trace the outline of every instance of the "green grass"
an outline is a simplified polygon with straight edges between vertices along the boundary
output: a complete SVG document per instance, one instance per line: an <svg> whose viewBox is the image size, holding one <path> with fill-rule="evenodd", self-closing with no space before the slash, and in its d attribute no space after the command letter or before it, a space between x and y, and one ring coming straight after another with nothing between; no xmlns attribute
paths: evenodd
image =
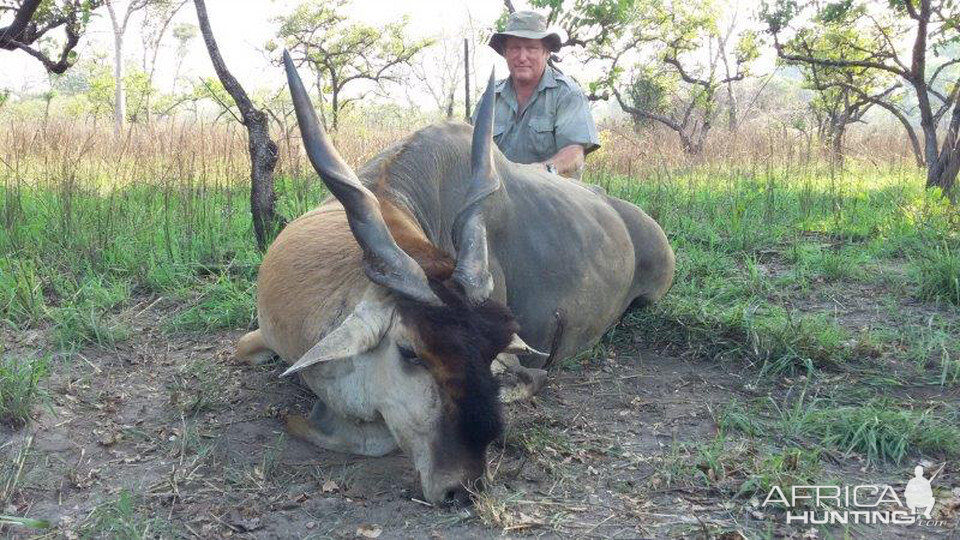
<svg viewBox="0 0 960 540"><path fill-rule="evenodd" d="M813 412L807 418L807 430L824 444L847 454L856 452L864 456L869 463L887 461L898 463L909 453L931 453L951 458L960 455L960 428L956 418L944 418L931 410L917 411L891 403L878 401L861 405L822 408Z"/></svg>
<svg viewBox="0 0 960 540"><path fill-rule="evenodd" d="M949 244L944 244L926 252L914 262L919 284L917 292L918 299L928 301L943 301L960 306L960 250L955 245L952 249Z"/></svg>
<svg viewBox="0 0 960 540"><path fill-rule="evenodd" d="M151 514L138 496L127 489L122 489L114 500L103 503L96 507L79 529L79 538L98 538L137 539L155 537L170 537L175 532L171 523L161 517Z"/></svg>
<svg viewBox="0 0 960 540"><path fill-rule="evenodd" d="M58 350L69 351L85 346L110 346L129 337L129 329L115 316L137 295L161 295L178 301L183 308L166 323L165 329L175 331L246 327L254 322L254 283L261 256L254 245L248 207L248 190L240 178L234 183L188 188L171 184L123 187L104 193L78 185L45 187L26 184L15 190L0 190L0 214L6 218L0 230L0 323L13 328L50 328ZM297 181L279 178L281 211L300 212L317 203L323 192Z"/></svg>
<svg viewBox="0 0 960 540"><path fill-rule="evenodd" d="M169 389L171 393L171 402L176 404L182 413L192 417L206 412L215 411L222 408L228 404L231 397L229 386L224 384L223 377L224 367L214 359L203 357L198 357L179 367L177 376Z"/></svg>
<svg viewBox="0 0 960 540"><path fill-rule="evenodd" d="M734 441L721 434L712 440L700 443L686 443L674 442L664 456L660 473L668 484L682 484L711 488L727 493L732 497L745 498L765 494L774 484L788 490L791 485L807 485L821 473L820 457L817 452L789 446L782 449L771 448L746 441Z"/></svg>
<svg viewBox="0 0 960 540"><path fill-rule="evenodd" d="M737 493L738 497L763 496L775 485L788 492L793 485L809 485L821 474L820 457L817 452L793 447L789 447L782 450L770 452L760 452L747 469L746 478L740 486Z"/></svg>
<svg viewBox="0 0 960 540"><path fill-rule="evenodd" d="M46 395L40 384L49 372L49 358L45 357L29 358L17 358L5 356L0 358L0 423L11 425L15 427L23 425L30 419L33 409Z"/></svg>
<svg viewBox="0 0 960 540"><path fill-rule="evenodd" d="M638 180L608 175L592 179L613 194L639 204L663 226L677 255L677 271L673 288L657 305L629 314L616 332L626 337L641 333L649 343L699 356L748 362L762 375L792 375L842 367L883 354L900 356L903 352L869 338L916 324L901 320L903 304L915 304L914 295L956 319L960 313L954 306L960 272L960 211L922 189L922 181L912 170L857 167L840 177L810 166L793 169L754 166L697 167L681 171L665 171ZM894 310L886 320L870 321L867 327L846 327L833 311L822 310L823 294L869 294L865 302L890 302ZM946 344L939 374L944 383L957 383L953 342ZM856 292L851 284L887 287L887 296ZM903 344L908 349L922 346L914 332Z"/></svg>
<svg viewBox="0 0 960 540"><path fill-rule="evenodd" d="M256 319L255 292L255 283L247 277L236 278L226 275L219 275L214 279L200 284L195 298L191 300L189 307L181 311L166 323L165 328L170 331L206 331L227 328L253 328Z"/></svg>
<svg viewBox="0 0 960 540"><path fill-rule="evenodd" d="M953 458L960 455L960 424L957 419L960 412L949 408L917 410L911 404L877 399L856 404L842 405L824 399L808 398L804 389L796 397L789 394L782 404L769 398L748 407L736 402L721 410L716 419L722 433L741 432L752 437L768 438L773 443L780 444L812 440L823 446L848 456L854 454L860 455L868 463L894 462L899 464L907 455L920 455L925 454Z"/></svg>

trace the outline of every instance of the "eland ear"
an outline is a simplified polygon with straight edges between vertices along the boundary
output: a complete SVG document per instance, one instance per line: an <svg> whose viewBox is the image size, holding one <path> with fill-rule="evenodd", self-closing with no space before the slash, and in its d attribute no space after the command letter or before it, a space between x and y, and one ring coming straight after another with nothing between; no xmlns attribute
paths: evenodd
<svg viewBox="0 0 960 540"><path fill-rule="evenodd" d="M313 365L323 362L348 358L375 348L380 342L390 326L394 313L394 307L376 301L362 300L351 314L339 326L324 337L283 373L281 377L293 374Z"/></svg>
<svg viewBox="0 0 960 540"><path fill-rule="evenodd" d="M545 359L549 357L549 354L535 349L527 344L516 333L512 335L512 340L502 352L503 353L520 354L530 354Z"/></svg>

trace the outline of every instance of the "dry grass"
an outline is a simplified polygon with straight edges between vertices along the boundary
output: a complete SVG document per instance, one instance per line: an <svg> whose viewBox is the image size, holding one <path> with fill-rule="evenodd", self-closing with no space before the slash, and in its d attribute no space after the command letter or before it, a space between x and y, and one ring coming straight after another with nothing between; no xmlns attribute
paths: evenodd
<svg viewBox="0 0 960 540"><path fill-rule="evenodd" d="M703 153L698 156L684 155L677 135L667 128L655 125L644 128L639 132L633 130L631 125L623 123L609 123L601 126L601 148L588 158L588 167L603 176L610 173L632 176L659 176L682 169L711 167L718 168L733 167L755 171L773 168L792 170L822 167L829 161L828 148L815 138L782 124L758 123L743 125L735 133L719 128L713 130L708 138ZM902 132L895 126L875 125L850 130L845 142L846 156L851 165L859 162L877 167L913 168L914 160Z"/></svg>
<svg viewBox="0 0 960 540"><path fill-rule="evenodd" d="M2 175L8 188L10 181L104 190L141 183L183 186L246 184L249 176L246 131L236 122L183 118L162 120L149 125L131 124L120 138L114 136L110 123L94 118L58 118L45 122L0 115L0 165L8 174ZM630 124L609 122L601 126L602 148L591 155L587 164L592 171L627 175L658 176L666 171L707 166L734 166L756 170L763 167L807 168L824 164L826 150L816 139L782 124L744 125L736 133L717 128L711 133L702 156L685 156L673 131L657 126L648 126L637 133ZM375 114L348 116L334 137L339 152L356 168L406 134L430 122L426 117L416 116L411 119L386 118ZM913 160L902 134L893 126L870 126L851 130L846 143L848 159L876 166L912 167ZM273 125L273 135L281 151L276 171L277 177L302 178L314 175L304 155L295 123L291 117Z"/></svg>

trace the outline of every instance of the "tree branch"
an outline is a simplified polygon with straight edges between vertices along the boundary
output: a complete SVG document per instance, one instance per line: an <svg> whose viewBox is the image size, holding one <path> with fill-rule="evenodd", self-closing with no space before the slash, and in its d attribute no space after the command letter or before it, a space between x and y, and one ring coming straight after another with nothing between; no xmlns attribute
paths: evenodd
<svg viewBox="0 0 960 540"><path fill-rule="evenodd" d="M78 0L66 1L58 13L50 14L48 19L41 22L32 20L42 2L41 0L24 0L17 9L13 20L10 25L0 29L0 50L22 50L40 61L48 72L61 74L72 65L71 54L78 43L84 25L77 15L82 11L95 9L102 4L102 0L91 0L88 4ZM64 27L66 39L59 53L59 58L53 59L32 45L38 41L47 33L62 26Z"/></svg>
<svg viewBox="0 0 960 540"><path fill-rule="evenodd" d="M247 94L237 80L229 71L226 66L214 37L207 13L204 0L194 0L200 28L214 68L225 89L235 101L243 118L243 123L247 122L254 113L255 109Z"/></svg>
<svg viewBox="0 0 960 540"><path fill-rule="evenodd" d="M806 55L791 54L785 51L783 45L779 43L775 35L774 44L775 49L780 58L793 62L798 62L829 67L844 68L856 67L874 69L885 71L898 75L906 79L910 80L912 77L910 72L878 62L866 60L838 60L819 58Z"/></svg>
<svg viewBox="0 0 960 540"><path fill-rule="evenodd" d="M682 132L682 126L670 118L634 107L625 103L619 91L615 87L612 90L616 99L622 110L623 110L629 114L642 117L659 122L680 133Z"/></svg>
<svg viewBox="0 0 960 540"><path fill-rule="evenodd" d="M865 99L883 108L895 116L905 128L911 143L911 145L918 167L924 167L925 162L918 137L914 128L910 121L902 111L892 104L878 96L865 95L862 90L856 86L845 83L841 83L841 85L851 91L860 95ZM884 92L884 97L894 89L891 88Z"/></svg>

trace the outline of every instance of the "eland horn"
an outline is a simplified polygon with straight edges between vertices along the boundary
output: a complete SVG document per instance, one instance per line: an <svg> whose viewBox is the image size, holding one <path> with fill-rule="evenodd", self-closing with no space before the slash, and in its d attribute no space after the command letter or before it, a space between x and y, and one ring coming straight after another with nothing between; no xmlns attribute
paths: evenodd
<svg viewBox="0 0 960 540"><path fill-rule="evenodd" d="M362 184L352 169L342 158L329 140L318 120L305 89L288 52L284 51L283 58L293 102L305 149L310 160L323 182L344 207L352 234L362 248L365 274L373 281L401 295L429 304L438 305L443 304L430 288L425 274L420 266L398 246L388 229L382 215L379 201L373 193Z"/></svg>
<svg viewBox="0 0 960 540"><path fill-rule="evenodd" d="M493 290L493 280L488 268L488 258L487 233L482 211L483 203L488 196L500 189L501 183L493 164L492 137L494 117L494 73L491 72L487 87L477 108L476 122L474 126L471 150L471 183L453 226L453 241L457 254L457 262L453 277L462 287L468 298L475 303L479 303L487 299Z"/></svg>

